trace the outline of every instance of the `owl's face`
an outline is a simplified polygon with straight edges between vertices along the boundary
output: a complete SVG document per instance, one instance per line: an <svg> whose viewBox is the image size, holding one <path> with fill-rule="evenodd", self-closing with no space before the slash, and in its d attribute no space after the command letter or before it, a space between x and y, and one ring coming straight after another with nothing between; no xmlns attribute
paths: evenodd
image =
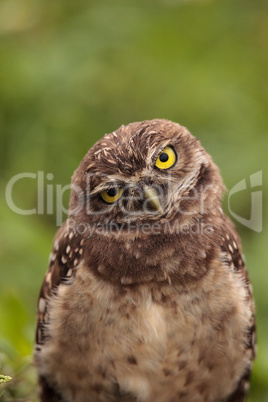
<svg viewBox="0 0 268 402"><path fill-rule="evenodd" d="M70 229L85 240L88 250L86 264L105 280L124 285L153 281L172 280L182 282L194 280L203 275L206 270L208 259L213 258L213 233L210 229L211 223L217 221L212 215L219 214L223 185L217 168L200 144L184 127L166 120L153 120L122 126L116 131L103 137L90 149L73 175L68 224Z"/></svg>
<svg viewBox="0 0 268 402"><path fill-rule="evenodd" d="M112 231L128 227L128 231L137 230L137 226L149 225L157 222L161 223L175 219L181 223L189 219L193 220L210 209L217 208L221 191L222 183L216 167L197 139L192 136L184 127L166 120L152 120L120 127L116 132L106 135L95 144L89 151L74 174L72 183L73 187L70 206L70 216L75 218L79 224L104 225Z"/></svg>

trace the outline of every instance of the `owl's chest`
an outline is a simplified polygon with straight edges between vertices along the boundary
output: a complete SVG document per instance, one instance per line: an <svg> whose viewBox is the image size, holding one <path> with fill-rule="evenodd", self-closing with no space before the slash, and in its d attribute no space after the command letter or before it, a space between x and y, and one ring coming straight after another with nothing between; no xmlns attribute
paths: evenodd
<svg viewBox="0 0 268 402"><path fill-rule="evenodd" d="M68 286L61 287L57 301L51 312L51 326L50 330L52 342L46 346L48 355L53 355L54 368L50 371L56 372L57 382L66 391L66 400L81 401L93 400L100 401L176 401L216 401L232 388L235 378L239 376L244 364L243 357L241 327L238 334L236 327L244 321L238 317L232 324L223 323L220 328L220 321L228 309L220 308L215 303L215 311L207 311L207 306L213 303L185 294L180 295L171 287L153 292L146 285L137 292L127 291L123 294L114 294L114 289L103 283L97 283L81 272L73 286L71 300ZM88 281L88 293L79 294L79 280ZM82 313L77 316L78 308ZM55 363L59 367L55 371ZM62 317L60 323L57 317ZM219 384L219 375L222 379Z"/></svg>

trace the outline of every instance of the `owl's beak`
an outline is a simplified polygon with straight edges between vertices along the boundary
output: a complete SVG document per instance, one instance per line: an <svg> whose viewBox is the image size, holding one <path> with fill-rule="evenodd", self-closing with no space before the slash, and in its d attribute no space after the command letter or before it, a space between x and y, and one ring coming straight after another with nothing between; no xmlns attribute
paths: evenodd
<svg viewBox="0 0 268 402"><path fill-rule="evenodd" d="M157 193L157 191L151 187L147 186L149 185L144 184L143 187L143 191L146 199L147 199L151 206L161 213L163 213L163 210L160 203Z"/></svg>

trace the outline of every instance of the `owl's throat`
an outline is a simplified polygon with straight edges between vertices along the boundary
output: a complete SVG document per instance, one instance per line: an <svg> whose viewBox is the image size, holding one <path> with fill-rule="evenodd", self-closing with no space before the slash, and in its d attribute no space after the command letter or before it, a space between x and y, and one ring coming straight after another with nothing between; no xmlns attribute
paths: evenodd
<svg viewBox="0 0 268 402"><path fill-rule="evenodd" d="M178 283L182 284L186 281L194 281L203 276L207 269L208 263L212 256L212 248L214 229L205 222L200 221L182 231L175 221L172 227L172 222L166 220L166 223L161 221L142 226L142 227L135 226L130 231L123 230L119 233L111 235L104 235L98 234L92 240L92 244L98 245L98 247L91 249L89 265L93 268L97 275L104 279L124 286L144 283L152 281L157 282ZM202 254L196 251L202 249ZM206 244L204 244L204 238L206 238Z"/></svg>

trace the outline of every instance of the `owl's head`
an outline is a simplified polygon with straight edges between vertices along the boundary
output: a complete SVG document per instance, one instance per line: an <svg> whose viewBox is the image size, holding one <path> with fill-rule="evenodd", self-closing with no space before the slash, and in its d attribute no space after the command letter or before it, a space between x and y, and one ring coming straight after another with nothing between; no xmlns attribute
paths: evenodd
<svg viewBox="0 0 268 402"><path fill-rule="evenodd" d="M78 222L110 226L116 231L116 226L137 225L148 224L167 220L178 219L181 223L186 219L196 219L202 214L207 213L220 206L223 185L217 168L198 140L190 134L188 130L178 124L165 120L152 120L129 124L128 126L122 126L116 131L103 137L90 149L75 172L72 181L72 190L70 208L70 216L75 218Z"/></svg>

